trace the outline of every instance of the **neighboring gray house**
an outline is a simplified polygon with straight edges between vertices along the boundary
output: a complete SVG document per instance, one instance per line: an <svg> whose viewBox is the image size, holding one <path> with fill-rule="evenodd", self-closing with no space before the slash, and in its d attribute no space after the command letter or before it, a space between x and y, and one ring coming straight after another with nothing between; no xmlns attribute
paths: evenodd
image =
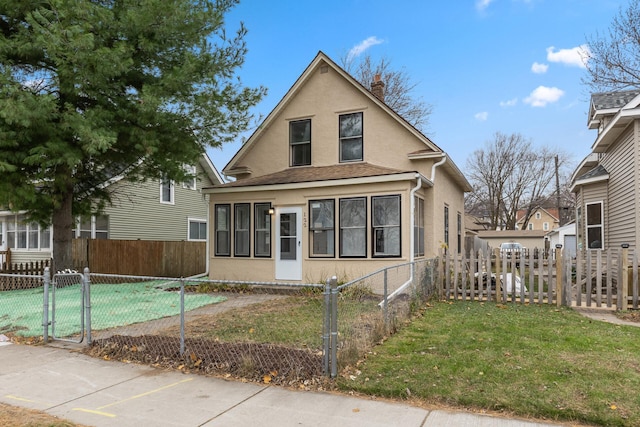
<svg viewBox="0 0 640 427"><path fill-rule="evenodd" d="M587 156L573 173L571 190L576 194L576 232L578 249L593 248L618 248L623 244L629 244L631 248L637 247L637 239L640 234L640 222L637 215L640 198L640 90L624 91L592 94L588 118L588 129L598 129L598 134L591 148L592 153Z"/></svg>
<svg viewBox="0 0 640 427"><path fill-rule="evenodd" d="M207 155L203 154L198 164L191 167L198 178L182 183L152 180L142 183L133 183L124 176L115 177L108 184L112 192L113 205L106 208L104 215L87 218L79 218L73 231L75 237L80 238L128 240L140 239L147 240L179 241L183 240L206 241L207 237L208 211L208 202L206 196L202 193L201 188L223 183L223 179ZM12 264L51 259L52 233L50 228L44 229L37 224L24 222L24 214L0 210L0 251L10 248Z"/></svg>

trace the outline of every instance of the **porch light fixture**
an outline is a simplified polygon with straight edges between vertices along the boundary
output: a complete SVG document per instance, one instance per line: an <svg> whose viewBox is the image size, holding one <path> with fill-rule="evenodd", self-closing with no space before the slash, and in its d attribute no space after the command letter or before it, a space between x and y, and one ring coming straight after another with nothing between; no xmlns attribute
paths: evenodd
<svg viewBox="0 0 640 427"><path fill-rule="evenodd" d="M273 215L275 212L274 208L269 208L268 213L269 215Z"/></svg>

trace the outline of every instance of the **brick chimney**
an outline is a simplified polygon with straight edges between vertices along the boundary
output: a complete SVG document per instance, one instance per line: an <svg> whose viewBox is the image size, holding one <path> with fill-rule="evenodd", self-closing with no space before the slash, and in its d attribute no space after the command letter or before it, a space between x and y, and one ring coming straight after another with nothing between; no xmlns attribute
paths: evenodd
<svg viewBox="0 0 640 427"><path fill-rule="evenodd" d="M379 74L375 74L374 76L374 80L371 84L371 93L376 97L383 102L384 102L384 88L385 84L384 83L381 79L381 75Z"/></svg>

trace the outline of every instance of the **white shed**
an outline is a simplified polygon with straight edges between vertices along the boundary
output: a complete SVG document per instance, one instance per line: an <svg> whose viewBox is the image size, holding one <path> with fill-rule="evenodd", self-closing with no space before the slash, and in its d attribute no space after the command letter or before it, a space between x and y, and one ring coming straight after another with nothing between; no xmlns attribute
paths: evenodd
<svg viewBox="0 0 640 427"><path fill-rule="evenodd" d="M574 221L551 231L545 235L550 243L550 249L553 251L557 244L562 244L562 248L564 249L566 254L572 257L576 255L577 246L576 233L576 225Z"/></svg>

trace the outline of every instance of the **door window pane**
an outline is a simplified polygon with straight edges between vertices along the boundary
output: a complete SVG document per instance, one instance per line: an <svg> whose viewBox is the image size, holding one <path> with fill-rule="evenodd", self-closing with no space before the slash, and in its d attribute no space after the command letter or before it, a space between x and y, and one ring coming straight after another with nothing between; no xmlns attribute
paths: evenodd
<svg viewBox="0 0 640 427"><path fill-rule="evenodd" d="M280 213L280 259L285 260L296 260L296 247L297 237L296 232L297 228L297 219L295 213Z"/></svg>

